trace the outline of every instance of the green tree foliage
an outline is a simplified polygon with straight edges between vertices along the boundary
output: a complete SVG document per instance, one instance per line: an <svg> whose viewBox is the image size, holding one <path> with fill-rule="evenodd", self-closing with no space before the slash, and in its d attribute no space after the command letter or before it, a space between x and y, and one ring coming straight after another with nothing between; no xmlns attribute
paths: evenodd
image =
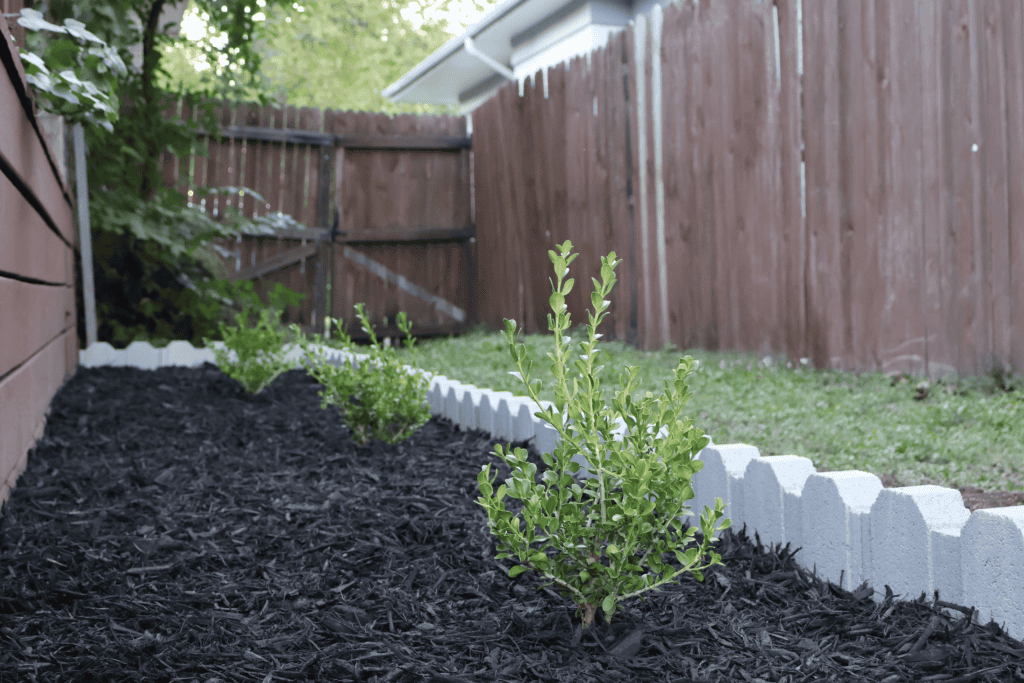
<svg viewBox="0 0 1024 683"><path fill-rule="evenodd" d="M260 89L272 93L277 103L326 109L421 114L458 114L454 107L419 104L397 104L384 97L381 92L464 29L444 19L450 12L471 7L478 12L493 5L496 0L474 0L470 2L451 0L307 0L267 9L266 28L253 45L261 57ZM208 51L205 41L198 46L166 51L176 83L201 82L210 76L208 71L196 73L189 63Z"/></svg>
<svg viewBox="0 0 1024 683"><path fill-rule="evenodd" d="M273 97L303 106L397 113L453 113L446 107L393 104L379 93L452 37L446 21L433 18L450 9L457 0L305 0L190 0L189 9L197 11L207 25L207 37L197 42L167 34L173 24L159 25L161 12L174 0L52 0L25 4L59 27L69 18L114 49L125 64L132 65L129 46L142 44L141 68L129 66L127 75L119 77L115 102L121 103L112 131L93 124L85 129L99 338L121 348L136 339L184 339L200 346L204 337L217 337L218 325L243 308L240 288L230 283L211 240L269 228L273 219L248 219L231 207L215 221L189 203L184 192L163 185L159 158L165 149L183 157L206 154L206 146L197 139L197 129L218 130L212 107L214 101L271 103ZM66 46L45 30L27 34L27 51L52 64L58 55L67 62ZM198 122L185 122L165 116L164 109L180 99L199 112ZM80 267L76 259L79 300L79 337L85 341ZM205 189L191 186L193 203L211 194L246 188ZM192 64L199 59L213 66L199 73ZM478 11L494 1L473 0ZM409 20L409 11L424 21Z"/></svg>
<svg viewBox="0 0 1024 683"><path fill-rule="evenodd" d="M111 132L97 125L85 129L99 339L121 348L136 339L185 339L199 346L203 337L216 335L218 322L229 319L231 312L239 310L238 289L227 280L210 242L217 237L233 237L243 230L257 231L267 226L250 220L233 210L216 222L187 203L186 196L177 189L163 186L159 157L165 149L186 157L194 148L203 155L205 145L197 145L197 127L218 130L212 107L213 99L236 101L248 95L265 104L271 100L257 90L260 55L251 47L262 25L254 19L250 0L192 0L210 19L211 26L226 36L227 72L204 87L172 90L160 86L157 76L167 77L160 64L163 45L174 41L166 34L171 25L157 26L166 0L55 0L34 5L46 21L62 26L67 18L79 22L113 49L127 66L132 62L128 47L142 43L142 69L129 66L127 74L118 80L119 114ZM52 64L66 46L49 31L27 32L25 50ZM199 123L186 123L164 116L165 107L180 98L202 111ZM79 270L79 337L85 341ZM192 188L197 199L207 195L206 189ZM267 7L288 0L262 0ZM131 21L136 16L142 31Z"/></svg>
<svg viewBox="0 0 1024 683"><path fill-rule="evenodd" d="M19 50L29 83L45 109L61 116L70 124L100 125L112 133L112 124L117 118L117 101L118 79L127 75L126 67L114 49L85 29L84 24L73 19L66 19L62 27L45 21L37 10L23 8L17 21L19 25L33 31L48 31L60 36L48 51L49 63L34 53Z"/></svg>

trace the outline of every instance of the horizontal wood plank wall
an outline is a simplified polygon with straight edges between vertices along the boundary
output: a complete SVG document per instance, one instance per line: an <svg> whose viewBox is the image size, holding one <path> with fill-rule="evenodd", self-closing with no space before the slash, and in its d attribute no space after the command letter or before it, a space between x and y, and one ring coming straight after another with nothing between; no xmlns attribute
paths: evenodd
<svg viewBox="0 0 1024 683"><path fill-rule="evenodd" d="M0 344L0 506L5 501L27 463L28 454L44 430L48 405L59 388L77 369L78 342L76 330L74 280L74 236L71 197L57 170L58 159L39 129L18 50L12 45L9 23L0 16L0 122L0 230Z"/></svg>
<svg viewBox="0 0 1024 683"><path fill-rule="evenodd" d="M397 312L406 312L415 332L429 328L458 330L473 323L471 293L477 245L453 239L404 243L398 241L424 229L471 231L468 149L446 151L336 147L325 143L283 143L261 138L206 140L206 156L194 155L194 162L164 153L164 179L178 187L249 187L263 197L263 203L239 194L218 195L201 202L197 194L190 197L214 220L224 220L229 206L237 209L251 219L278 211L313 229L329 228L336 208L340 211L339 230L348 233L330 253L314 254L256 280L255 288L265 302L267 292L278 282L307 296L298 307L288 307L282 321L309 327L313 322L317 267L322 257L332 282L330 317L344 320L352 337L363 336L353 305L362 302L374 328L394 336ZM220 127L238 126L339 135L420 136L443 139L465 137L465 119L458 117L390 117L384 114L242 104L217 108ZM250 236L216 242L235 256L223 259L224 275L314 244L309 233L290 238ZM380 276L381 268L465 312L461 321L403 287ZM165 114L198 120L181 102ZM330 190L328 206L318 206L318 190L325 185Z"/></svg>
<svg viewBox="0 0 1024 683"><path fill-rule="evenodd" d="M10 17L8 20L8 30L10 34L14 39L13 44L15 48L24 47L25 41L26 29L17 23L17 17ZM19 14L25 6L24 0L0 0L0 8L3 15Z"/></svg>
<svg viewBox="0 0 1024 683"><path fill-rule="evenodd" d="M599 258L613 250L623 260L605 333L622 339L636 328L636 345L646 350L661 348L667 298L669 339L679 347L785 353L795 361L808 356L815 366L857 371L982 374L996 367L1024 373L1024 184L1018 182L1024 162L1024 0L998 0L989 3L882 0L872 3L803 3L803 93L797 61L796 0L732 0L668 5L661 20L641 18L611 39L605 48L547 69L547 99L541 99L541 73L523 85L508 83L473 113L478 238L481 245L481 308L489 326L500 330L502 318L515 318L526 333L546 333L551 267L546 251L568 238L580 255L571 272L577 285L566 301L574 326L587 321L592 277L599 277ZM802 212L799 182L802 146L806 177L806 219ZM778 12L780 64L776 64L775 8ZM653 110L660 87L660 117Z"/></svg>

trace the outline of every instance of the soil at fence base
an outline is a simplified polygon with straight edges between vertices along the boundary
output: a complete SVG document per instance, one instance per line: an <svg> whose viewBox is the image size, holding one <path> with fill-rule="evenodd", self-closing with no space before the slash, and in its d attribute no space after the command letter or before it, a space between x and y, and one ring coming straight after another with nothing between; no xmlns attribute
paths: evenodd
<svg viewBox="0 0 1024 683"><path fill-rule="evenodd" d="M498 560L475 483L482 462L492 461L504 480L509 470L492 455L493 440L435 417L404 444L355 446L334 410L321 411L316 383L300 371L288 372L258 397L248 397L234 381L208 365L194 369L83 368L55 397L45 433L0 518L0 681L500 681L773 681L1024 681L1024 646L991 623L982 627L954 609L947 617L921 595L875 603L868 587L850 593L799 569L791 549L766 548L739 530L725 530L716 546L725 564L708 570L702 584L687 574L677 584L628 602L611 622L582 631L571 604L531 572L509 579L510 560Z"/></svg>

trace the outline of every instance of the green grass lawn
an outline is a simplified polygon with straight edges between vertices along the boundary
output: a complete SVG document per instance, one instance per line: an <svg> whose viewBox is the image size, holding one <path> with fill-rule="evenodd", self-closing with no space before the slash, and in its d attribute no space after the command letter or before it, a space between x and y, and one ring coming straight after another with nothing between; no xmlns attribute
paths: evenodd
<svg viewBox="0 0 1024 683"><path fill-rule="evenodd" d="M718 444L745 443L756 446L763 455L797 455L809 458L819 470L857 470L890 475L898 486L933 484L949 487L973 485L996 490L1024 490L1024 381L990 377L931 382L924 398L918 398L920 377L895 379L878 372L860 374L786 367L785 360L763 358L763 354L720 353L696 350L643 353L620 341L598 342L602 361L601 387L609 407L617 389L620 368L638 365L640 384L633 396L642 397L647 390L660 397L681 356L689 355L700 362L688 381L692 396L684 412ZM395 348L402 362L480 387L527 396L524 385L508 372L517 370L501 332L487 333L479 329L460 337L416 341L416 362L411 361L406 348ZM542 379L541 400L555 400L548 353L555 349L552 334L520 337L516 342L525 344L534 363L530 378ZM578 327L573 333L572 360L586 332Z"/></svg>

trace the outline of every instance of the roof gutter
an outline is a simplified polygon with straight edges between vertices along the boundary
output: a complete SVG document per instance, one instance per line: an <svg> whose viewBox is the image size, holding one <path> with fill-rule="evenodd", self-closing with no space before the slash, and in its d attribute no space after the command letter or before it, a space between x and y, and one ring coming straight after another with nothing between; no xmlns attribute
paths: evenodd
<svg viewBox="0 0 1024 683"><path fill-rule="evenodd" d="M460 46L464 47L464 42L457 37L449 41L442 47L404 75L396 82L382 91L382 95L394 100L417 81L436 68L445 60L457 51ZM491 10L491 14L484 17L477 23L467 28L463 36L476 36L514 10L532 0L507 0Z"/></svg>
<svg viewBox="0 0 1024 683"><path fill-rule="evenodd" d="M467 53L471 54L493 70L497 72L510 81L515 80L515 77L512 71L488 55L478 50L475 45L472 38L466 37L463 42L463 46Z"/></svg>

